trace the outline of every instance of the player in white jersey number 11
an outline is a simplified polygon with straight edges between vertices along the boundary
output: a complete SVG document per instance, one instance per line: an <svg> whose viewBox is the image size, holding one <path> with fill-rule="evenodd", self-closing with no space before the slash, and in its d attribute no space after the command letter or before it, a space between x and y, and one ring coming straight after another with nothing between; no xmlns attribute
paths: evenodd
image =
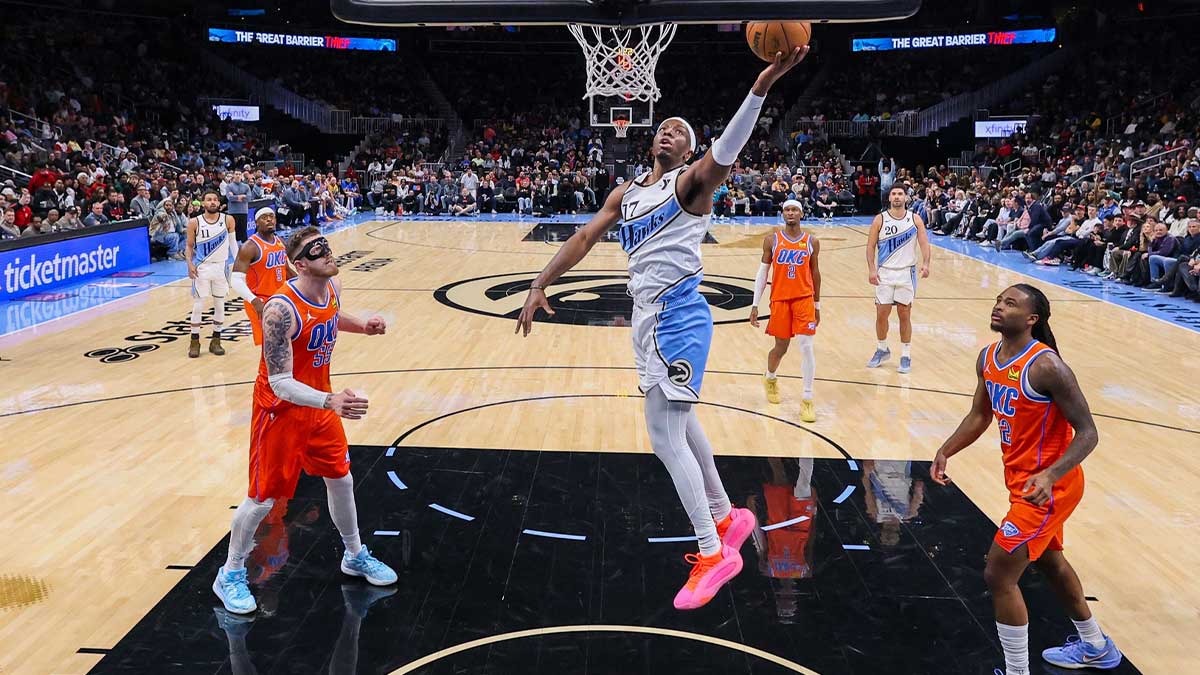
<svg viewBox="0 0 1200 675"><path fill-rule="evenodd" d="M739 549L756 526L752 511L732 508L715 465L713 452L693 408L699 397L713 329L711 312L698 287L702 278L700 246L710 222L713 192L724 182L755 127L765 97L772 84L806 57L806 47L776 54L774 61L760 74L746 99L705 155L689 166L698 141L691 126L682 117L669 117L660 124L652 144L654 169L615 188L591 221L567 241L534 282L518 320L517 331L528 335L539 308L553 315L544 290L582 259L610 228L619 225L620 243L629 257L629 293L633 298L633 351L639 377L639 388L645 395L645 416L653 451L665 465L696 534L700 551L685 557L693 566L687 581L675 596L674 607L683 610L700 608L743 569Z"/></svg>

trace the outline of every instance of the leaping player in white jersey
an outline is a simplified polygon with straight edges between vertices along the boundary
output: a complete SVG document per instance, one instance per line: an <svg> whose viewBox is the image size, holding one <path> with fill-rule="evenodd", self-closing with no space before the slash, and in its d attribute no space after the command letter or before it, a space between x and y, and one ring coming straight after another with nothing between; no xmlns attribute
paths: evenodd
<svg viewBox="0 0 1200 675"><path fill-rule="evenodd" d="M205 191L202 198L203 212L187 221L186 247L185 254L192 283L193 306L190 319L191 333L188 356L192 358L200 357L200 345L201 315L205 298L212 297L214 310L213 319L213 332L208 349L212 354L220 356L225 354L221 341L221 331L224 319L224 302L230 286L229 271L238 253L238 246L235 235L235 220L230 216L220 212L220 195L215 191Z"/></svg>
<svg viewBox="0 0 1200 675"><path fill-rule="evenodd" d="M688 580L673 600L676 609L695 609L709 602L722 586L742 571L740 548L756 525L752 511L732 508L715 465L713 452L692 407L698 401L713 330L711 311L698 289L702 276L700 245L710 223L713 192L724 182L755 127L765 97L772 84L806 57L808 47L776 54L773 63L761 72L745 101L706 154L689 167L686 163L696 151L697 139L691 126L680 116L662 121L653 140L654 169L616 188L590 222L567 241L533 283L516 327L527 336L538 308L552 314L544 290L583 259L608 230L619 224L619 241L629 257L629 293L633 299L633 344L640 389L645 395L645 416L653 450L669 471L679 497L695 531L700 551L685 557L693 566Z"/></svg>
<svg viewBox="0 0 1200 675"><path fill-rule="evenodd" d="M920 216L906 208L907 194L904 187L898 185L891 188L888 195L889 208L875 216L870 227L866 252L870 283L876 287L876 322L877 348L866 367L877 368L891 356L887 341L891 308L896 307L900 328L902 350L898 372L907 374L911 369L911 342L912 334L911 311L916 292L918 273L921 278L928 278L931 256L931 250L924 222ZM918 271L916 251L919 244L922 260Z"/></svg>

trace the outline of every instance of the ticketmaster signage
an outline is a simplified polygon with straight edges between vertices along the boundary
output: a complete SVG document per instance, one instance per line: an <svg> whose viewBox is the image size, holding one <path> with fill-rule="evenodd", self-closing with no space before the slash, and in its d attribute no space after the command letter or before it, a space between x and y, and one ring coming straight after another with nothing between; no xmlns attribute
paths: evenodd
<svg viewBox="0 0 1200 675"><path fill-rule="evenodd" d="M208 28L209 42L307 47L346 50L396 51L396 41L392 39L379 38L306 35L275 33L217 28Z"/></svg>
<svg viewBox="0 0 1200 675"><path fill-rule="evenodd" d="M48 243L0 251L0 301L5 301L150 263L146 221L142 220L140 227L101 232L92 235L54 241Z"/></svg>
<svg viewBox="0 0 1200 675"><path fill-rule="evenodd" d="M852 52L930 48L944 48L970 46L985 46L1048 43L1054 42L1056 35L1055 28L1009 31L998 31L974 33L889 37L857 38L852 39Z"/></svg>

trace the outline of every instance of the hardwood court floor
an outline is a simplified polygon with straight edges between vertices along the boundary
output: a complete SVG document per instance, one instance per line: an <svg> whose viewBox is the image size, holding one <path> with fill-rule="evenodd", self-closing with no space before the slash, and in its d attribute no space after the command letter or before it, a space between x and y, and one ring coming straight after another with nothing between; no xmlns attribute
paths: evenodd
<svg viewBox="0 0 1200 675"><path fill-rule="evenodd" d="M244 494L250 394L259 356L245 335L228 347L228 356L187 360L183 327L190 305L189 285L178 283L4 341L0 470L0 673L82 673L112 647L227 533L231 506ZM341 336L334 360L335 385L367 393L373 407L366 420L345 425L352 444L385 447L404 437L399 446L649 453L624 321L610 309L619 300L625 257L615 244L601 243L555 295L561 309L555 323L539 322L529 339L513 337L513 319L530 280L555 251L553 242L523 240L532 225L525 223L373 222L330 236L343 265L343 306L357 314L381 313L390 323L386 337ZM798 421L799 358L784 360L784 404L767 405L760 380L770 339L744 323L763 227L715 226L716 244L705 245L706 293L714 294L716 329L703 394L700 418L721 455L841 458L838 446L857 460L927 460L969 407L977 351L994 338L986 326L994 295L1023 276L936 248L931 277L921 282L914 316L913 373L896 374L895 361L876 371L863 367L874 347L872 292L864 275L865 226L816 228L822 242L823 310L817 341L817 437L772 418ZM1068 526L1067 548L1104 627L1144 672L1187 672L1194 661L1193 637L1200 632L1200 588L1191 581L1200 559L1195 537L1200 477L1195 364L1176 355L1200 353L1200 334L1056 286L1044 285L1054 307L1053 329L1098 418L1102 443L1085 465L1089 492ZM995 522L1007 510L995 429L948 467L957 485ZM120 349L126 361L104 363L93 353L102 348Z"/></svg>

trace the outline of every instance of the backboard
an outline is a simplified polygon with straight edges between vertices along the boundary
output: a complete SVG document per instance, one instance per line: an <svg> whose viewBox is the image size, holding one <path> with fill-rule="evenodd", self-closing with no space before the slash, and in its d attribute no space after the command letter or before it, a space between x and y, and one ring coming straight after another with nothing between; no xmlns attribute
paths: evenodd
<svg viewBox="0 0 1200 675"><path fill-rule="evenodd" d="M725 23L758 20L807 20L817 22L843 22L874 21L905 18L914 14L920 7L920 0L330 0L334 17L349 23L394 26L582 24L627 26L661 22L682 23Z"/></svg>

